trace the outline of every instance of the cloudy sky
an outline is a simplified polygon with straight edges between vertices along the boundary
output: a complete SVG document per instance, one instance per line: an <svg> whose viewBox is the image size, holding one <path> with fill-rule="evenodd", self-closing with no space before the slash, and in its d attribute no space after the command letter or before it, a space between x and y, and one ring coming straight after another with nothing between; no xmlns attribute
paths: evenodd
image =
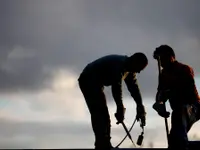
<svg viewBox="0 0 200 150"><path fill-rule="evenodd" d="M91 127L90 120L90 116L82 95L78 87L77 79L85 65L95 59L108 54L117 54L130 55L136 52L140 51L145 53L149 60L149 64L147 68L138 75L138 79L147 113L147 125L145 129L144 147L150 147L151 142L156 147L166 147L167 142L164 123L164 119L159 117L152 109L157 85L157 63L152 57L152 53L156 47L162 44L168 44L174 48L178 60L188 64L194 68L198 91L200 91L200 70L199 66L200 62L200 26L199 11L200 1L196 0L170 0L166 1L154 0L149 1L143 0L94 0L23 0L0 0L0 7L0 112L0 148L93 148L94 136ZM105 89L112 122L112 140L113 146L117 145L126 133L120 125L116 125L114 115L116 108L110 93L110 86ZM129 128L135 116L135 104L133 99L129 95L125 86L123 86L124 104L127 109L125 122ZM189 138L194 140L200 138L200 133L197 129L200 123L196 123L189 133ZM131 133L135 142L141 131L137 122ZM131 142L127 139L122 145L122 147L131 147Z"/></svg>

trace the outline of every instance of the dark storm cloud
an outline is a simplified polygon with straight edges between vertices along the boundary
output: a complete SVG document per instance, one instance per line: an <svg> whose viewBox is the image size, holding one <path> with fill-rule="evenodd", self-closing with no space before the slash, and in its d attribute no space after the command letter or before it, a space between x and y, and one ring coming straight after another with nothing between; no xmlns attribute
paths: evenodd
<svg viewBox="0 0 200 150"><path fill-rule="evenodd" d="M17 88L28 89L37 88L48 79L50 74L49 70L54 70L60 68L73 69L78 75L85 65L89 62L104 55L113 53L129 55L135 52L140 51L144 52L149 58L149 65L139 76L139 81L142 92L146 97L155 93L157 82L157 66L156 61L152 59L152 53L155 48L161 44L168 44L172 46L177 54L177 58L190 64L199 74L198 65L200 61L198 57L200 53L199 49L200 29L200 20L198 16L200 12L198 8L200 4L199 0L187 1L160 1L156 0L152 1L122 1L118 0L114 1L91 1L87 0L79 1L68 1L62 0L56 1L50 0L36 1L24 0L19 0L13 1L8 0L0 2L1 4L0 47L1 61L1 77L0 84L2 89L13 89ZM17 60L12 58L7 59L8 55L16 49L16 46L20 46L26 50L30 50L34 55L30 57L23 57ZM12 70L4 69L9 63L11 68L15 68L15 75Z"/></svg>

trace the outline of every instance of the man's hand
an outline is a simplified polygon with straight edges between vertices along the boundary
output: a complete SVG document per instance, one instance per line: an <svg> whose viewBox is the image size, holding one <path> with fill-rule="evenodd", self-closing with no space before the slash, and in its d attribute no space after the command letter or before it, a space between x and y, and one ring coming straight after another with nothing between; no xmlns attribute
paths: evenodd
<svg viewBox="0 0 200 150"><path fill-rule="evenodd" d="M136 117L137 121L141 121L141 127L145 126L146 124L146 114L145 107L142 105L137 105L137 113Z"/></svg>
<svg viewBox="0 0 200 150"><path fill-rule="evenodd" d="M117 112L115 114L116 120L117 118L117 123L116 124L122 123L124 119L125 109L123 105L121 106L117 106Z"/></svg>
<svg viewBox="0 0 200 150"><path fill-rule="evenodd" d="M163 102L167 101L168 98L169 100L170 94L170 90L162 90L158 92L157 91L156 98L156 102L160 102L165 101Z"/></svg>
<svg viewBox="0 0 200 150"><path fill-rule="evenodd" d="M167 112L165 107L164 104L165 103L160 103L156 102L155 104L154 102L153 109L157 111L157 112L161 117L168 118L170 116L170 112Z"/></svg>

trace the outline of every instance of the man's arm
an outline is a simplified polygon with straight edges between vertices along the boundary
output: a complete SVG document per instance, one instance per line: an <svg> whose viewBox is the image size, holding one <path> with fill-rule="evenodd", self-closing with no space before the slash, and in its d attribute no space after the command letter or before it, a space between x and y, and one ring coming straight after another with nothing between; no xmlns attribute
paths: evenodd
<svg viewBox="0 0 200 150"><path fill-rule="evenodd" d="M114 84L113 82L111 89L112 87L112 94L117 106L118 107L122 107L123 106L122 97L122 83L121 79L118 79Z"/></svg>
<svg viewBox="0 0 200 150"><path fill-rule="evenodd" d="M140 90L137 82L136 73L129 73L127 77L125 78L125 82L128 89L131 95L135 101L138 106L141 105L143 105L142 100L142 98Z"/></svg>
<svg viewBox="0 0 200 150"><path fill-rule="evenodd" d="M183 70L182 68L181 76L183 84L187 84L185 85L188 86L193 87L195 83L194 80L194 72L192 68L188 66L184 66Z"/></svg>
<svg viewBox="0 0 200 150"><path fill-rule="evenodd" d="M168 81L166 81L168 80L163 77L168 75L165 75L165 70L163 69L161 74L160 75L158 86L156 96L156 102L161 103L161 104L166 102L169 98L170 90L167 84Z"/></svg>
<svg viewBox="0 0 200 150"><path fill-rule="evenodd" d="M145 107L143 105L141 93L137 82L136 73L129 73L127 77L125 78L125 82L129 91L131 95L135 101L137 106L136 109L137 113L136 117L137 121L141 121L141 125L140 126L142 127L146 125L146 114Z"/></svg>
<svg viewBox="0 0 200 150"><path fill-rule="evenodd" d="M170 115L170 113L166 111L166 108L165 103L169 98L170 90L168 86L167 87L167 82L165 78L164 79L164 75L166 78L165 72L166 71L162 70L161 74L160 74L158 86L156 96L156 101L153 105L153 107L157 112L159 115L165 118L168 118Z"/></svg>
<svg viewBox="0 0 200 150"><path fill-rule="evenodd" d="M182 83L178 83L181 87L182 89L183 87L183 92L188 93L186 94L192 103L193 100L196 100L198 97L198 92L196 88L194 77L194 73L193 69L189 66L186 65L182 70L181 77L182 79L179 81Z"/></svg>
<svg viewBox="0 0 200 150"><path fill-rule="evenodd" d="M125 112L124 106L122 100L122 76L119 76L112 85L111 90L112 88L112 94L114 99L117 106L117 110L115 114L115 116L117 120L117 124L122 123L124 119L124 112L125 114L124 110Z"/></svg>

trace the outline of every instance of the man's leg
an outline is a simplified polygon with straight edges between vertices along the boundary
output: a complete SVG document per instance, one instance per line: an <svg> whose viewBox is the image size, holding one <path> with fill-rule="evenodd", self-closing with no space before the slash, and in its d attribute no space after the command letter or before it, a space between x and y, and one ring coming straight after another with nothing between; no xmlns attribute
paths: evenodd
<svg viewBox="0 0 200 150"><path fill-rule="evenodd" d="M93 131L95 135L95 148L98 149L104 148L105 149L110 149L112 146L110 142L111 137L110 136L110 128L111 124L110 122L110 118L106 102L106 99L103 91L103 87L101 86L87 83L84 84L80 82L80 88L85 98L89 111L91 115L91 120Z"/></svg>
<svg viewBox="0 0 200 150"><path fill-rule="evenodd" d="M189 108L188 106L184 106L182 109L173 111L172 114L172 118L171 123L172 125L169 137L169 148L173 149L175 148L176 150L176 147L181 150L188 150L189 145L188 138L187 134L190 129L194 123L195 121L195 117L194 119L195 114L193 112L189 113L188 108Z"/></svg>
<svg viewBox="0 0 200 150"><path fill-rule="evenodd" d="M186 129L185 124L186 120L185 115L182 114L181 110L177 110L172 112L171 124L171 126L172 124L171 129L169 137L169 148L170 150L174 149L187 150L188 145L187 128Z"/></svg>
<svg viewBox="0 0 200 150"><path fill-rule="evenodd" d="M100 103L97 104L97 107L94 107L90 109L91 113L91 119L94 133L95 133L96 140L95 141L95 146L97 149L100 148L108 148L108 150L112 146L110 142L111 137L110 136L110 126L111 128L110 118L108 110L106 103L102 102L103 98L102 96L105 94L100 94L98 95L99 97ZM90 107L90 104L88 104L88 107Z"/></svg>

